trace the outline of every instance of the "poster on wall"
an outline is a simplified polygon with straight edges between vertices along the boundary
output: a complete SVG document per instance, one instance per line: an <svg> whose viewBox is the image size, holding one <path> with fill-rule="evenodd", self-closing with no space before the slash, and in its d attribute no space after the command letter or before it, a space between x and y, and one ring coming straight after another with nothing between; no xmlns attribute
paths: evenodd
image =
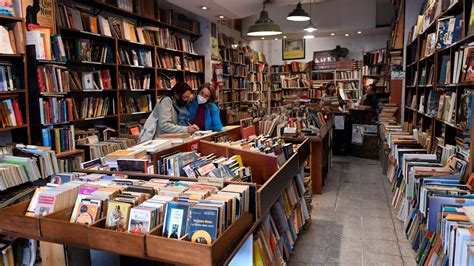
<svg viewBox="0 0 474 266"><path fill-rule="evenodd" d="M38 26L42 27L49 28L54 32L55 27L54 22L55 22L54 17L54 4L53 0L22 0L22 13L25 19L26 23L27 30L31 30Z"/></svg>
<svg viewBox="0 0 474 266"><path fill-rule="evenodd" d="M304 59L305 57L305 40L303 39L283 39L282 42L282 58L283 60L287 60Z"/></svg>

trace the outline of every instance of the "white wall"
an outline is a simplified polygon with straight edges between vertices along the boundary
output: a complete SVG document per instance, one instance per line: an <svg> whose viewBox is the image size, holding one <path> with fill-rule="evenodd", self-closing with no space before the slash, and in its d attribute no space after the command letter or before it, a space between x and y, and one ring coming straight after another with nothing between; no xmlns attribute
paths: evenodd
<svg viewBox="0 0 474 266"><path fill-rule="evenodd" d="M330 50L336 48L336 44L349 49L348 59L358 59L362 58L362 52L386 47L386 44L389 37L387 33L383 35L345 37L322 37L306 40L305 59L295 61L306 62L313 60L313 51ZM257 50L261 50L265 54L269 65L279 65L284 63L282 59L282 40L260 40L250 42L250 46Z"/></svg>

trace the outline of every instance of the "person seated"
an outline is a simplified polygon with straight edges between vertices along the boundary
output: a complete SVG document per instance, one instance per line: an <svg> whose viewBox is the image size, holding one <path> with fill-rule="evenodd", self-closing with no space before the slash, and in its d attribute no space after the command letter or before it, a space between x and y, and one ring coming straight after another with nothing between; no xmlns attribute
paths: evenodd
<svg viewBox="0 0 474 266"><path fill-rule="evenodd" d="M372 84L371 84L366 87L365 93L361 99L361 103L362 105L371 107L375 109L376 107L376 101L375 86Z"/></svg>
<svg viewBox="0 0 474 266"><path fill-rule="evenodd" d="M178 82L169 92L166 96L162 97L158 102L153 111L148 118L145 123L139 138L141 142L153 139L161 134L180 133L189 133L191 134L199 130L198 126L189 123L189 114L186 108L192 93L191 87L186 82Z"/></svg>
<svg viewBox="0 0 474 266"><path fill-rule="evenodd" d="M190 105L189 109L190 115L190 121L199 128L203 130L222 131L223 126L220 119L218 106L215 103L217 99L216 93L214 87L209 83L205 83L198 88L197 95L193 100Z"/></svg>

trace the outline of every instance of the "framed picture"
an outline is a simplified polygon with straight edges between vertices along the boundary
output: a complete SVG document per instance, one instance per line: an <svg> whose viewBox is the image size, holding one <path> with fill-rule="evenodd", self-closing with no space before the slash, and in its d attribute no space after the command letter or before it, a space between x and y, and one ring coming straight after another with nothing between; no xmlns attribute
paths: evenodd
<svg viewBox="0 0 474 266"><path fill-rule="evenodd" d="M283 39L282 42L282 58L283 60L287 60L304 59L305 57L305 40L303 39Z"/></svg>

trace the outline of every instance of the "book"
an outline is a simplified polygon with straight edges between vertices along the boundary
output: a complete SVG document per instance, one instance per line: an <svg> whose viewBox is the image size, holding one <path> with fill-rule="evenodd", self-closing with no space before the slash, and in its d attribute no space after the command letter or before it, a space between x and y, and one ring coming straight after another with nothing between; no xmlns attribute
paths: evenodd
<svg viewBox="0 0 474 266"><path fill-rule="evenodd" d="M106 224L106 228L117 231L122 232L126 232L128 229L128 224L129 216L132 205L131 203L114 201L109 201L107 208Z"/></svg>
<svg viewBox="0 0 474 266"><path fill-rule="evenodd" d="M169 202L166 211L165 218L163 226L163 236L169 238L173 238L180 239L186 235L187 229L187 222L189 214L190 204L183 202Z"/></svg>
<svg viewBox="0 0 474 266"><path fill-rule="evenodd" d="M191 242L205 244L209 245L216 239L218 235L219 215L219 209L217 208L196 205L190 208L190 214L188 227L189 229L188 234L188 238Z"/></svg>

